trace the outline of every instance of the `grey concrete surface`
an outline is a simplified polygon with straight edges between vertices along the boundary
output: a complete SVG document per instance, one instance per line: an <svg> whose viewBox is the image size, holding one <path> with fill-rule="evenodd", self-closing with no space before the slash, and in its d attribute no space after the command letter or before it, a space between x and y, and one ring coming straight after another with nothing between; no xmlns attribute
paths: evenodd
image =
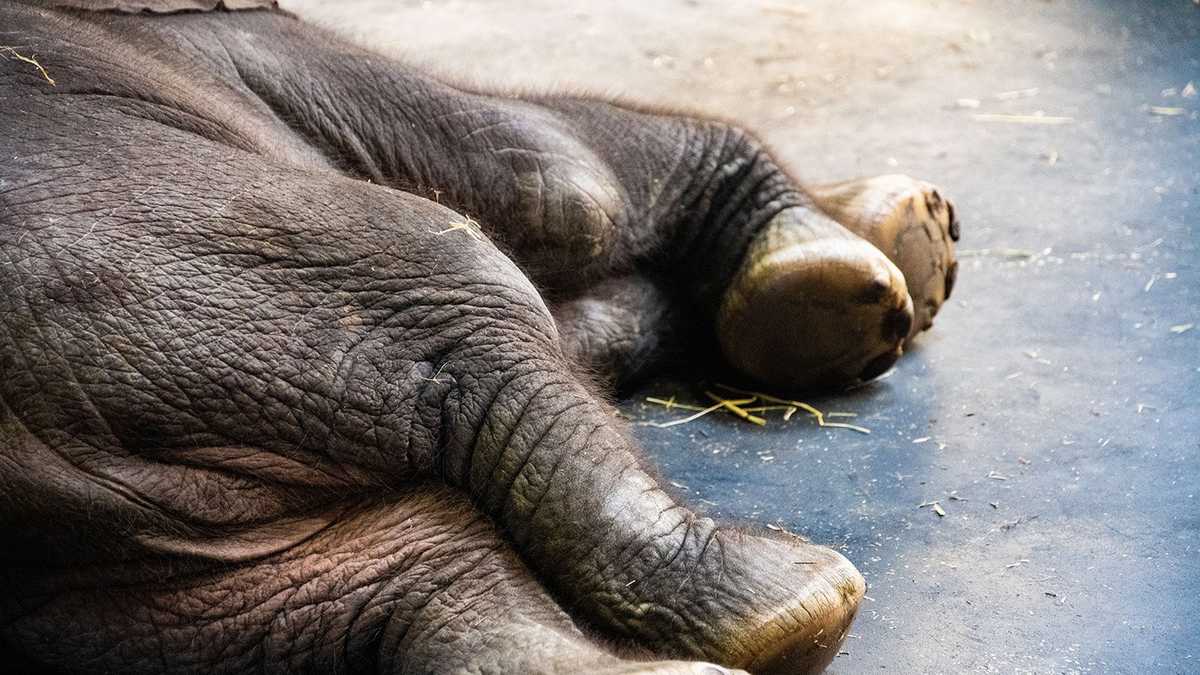
<svg viewBox="0 0 1200 675"><path fill-rule="evenodd" d="M889 0L867 3L697 0L536 1L456 0L417 2L284 0L297 13L454 78L522 89L586 91L734 118L761 133L800 177L811 182L900 171L933 181L956 201L964 224L958 288L930 334L884 380L846 394L808 399L823 409L853 411L872 434L817 427L801 415L760 428L716 415L672 430L638 426L638 434L666 475L694 505L713 514L787 528L843 550L868 577L869 597L833 672L1200 672L1200 242L1200 96L1183 96L1189 80L1200 89L1200 7L1191 0L1152 2ZM649 384L621 405L634 422L670 420L676 413L643 403L646 394L701 400L698 388L666 378ZM1069 118L1059 125L1006 122L977 115L1040 115ZM939 499L945 516L919 504Z"/></svg>

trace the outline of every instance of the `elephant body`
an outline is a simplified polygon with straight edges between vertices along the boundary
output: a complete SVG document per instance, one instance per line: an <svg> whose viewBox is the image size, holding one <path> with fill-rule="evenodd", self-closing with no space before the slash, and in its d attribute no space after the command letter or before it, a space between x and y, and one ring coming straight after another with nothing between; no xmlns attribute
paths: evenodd
<svg viewBox="0 0 1200 675"><path fill-rule="evenodd" d="M0 2L0 41L15 45L0 70L0 471L0 646L32 667L129 672L249 671L362 672L690 671L701 660L739 668L796 672L821 668L834 654L864 590L862 578L840 554L784 535L731 529L695 514L660 486L602 391L654 367L677 332L705 326L713 344L725 339L717 322L762 292L747 261L808 239L842 242L847 251L822 274L864 275L838 316L875 321L861 348L802 374L816 383L869 375L893 361L910 329L913 306L899 269L820 209L750 133L727 123L580 98L496 96L454 87L342 41L273 8L157 15L105 12ZM811 302L842 302L814 290Z"/></svg>

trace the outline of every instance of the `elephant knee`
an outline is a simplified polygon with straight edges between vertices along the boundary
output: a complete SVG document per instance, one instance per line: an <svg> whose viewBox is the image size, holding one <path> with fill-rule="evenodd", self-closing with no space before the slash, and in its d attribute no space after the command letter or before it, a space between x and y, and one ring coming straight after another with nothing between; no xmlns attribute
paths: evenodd
<svg viewBox="0 0 1200 675"><path fill-rule="evenodd" d="M516 220L524 224L524 229L508 233L508 240L537 277L557 286L595 277L610 267L615 256L619 255L618 244L626 212L615 178L597 160L584 164L552 160L515 175L517 189Z"/></svg>

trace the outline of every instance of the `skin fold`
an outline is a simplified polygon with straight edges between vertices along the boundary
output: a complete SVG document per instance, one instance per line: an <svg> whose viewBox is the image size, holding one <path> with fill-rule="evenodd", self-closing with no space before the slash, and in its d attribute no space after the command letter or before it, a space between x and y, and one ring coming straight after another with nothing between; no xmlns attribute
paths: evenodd
<svg viewBox="0 0 1200 675"><path fill-rule="evenodd" d="M809 193L798 186L750 133L728 123L580 98L491 96L442 83L272 10L123 14L0 2L1 39L37 55L54 84L27 60L0 59L0 338L0 600L0 650L27 667L69 671L476 672L815 672L833 659L865 590L863 579L842 555L792 536L729 527L704 518L664 491L596 382L615 387L654 369L700 329L733 367L766 384L788 388L844 385L885 371L913 333L914 306L932 317L952 286L957 225L949 204L912 211L933 189L910 179Z"/></svg>

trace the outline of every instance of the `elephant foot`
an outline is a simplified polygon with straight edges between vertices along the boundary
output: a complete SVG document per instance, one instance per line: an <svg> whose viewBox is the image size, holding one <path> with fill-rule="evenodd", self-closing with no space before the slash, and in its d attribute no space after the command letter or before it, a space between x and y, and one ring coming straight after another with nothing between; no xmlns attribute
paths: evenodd
<svg viewBox="0 0 1200 675"><path fill-rule="evenodd" d="M767 385L788 390L843 386L877 377L894 364L913 325L913 306L903 273L887 256L872 244L816 211L789 209L776 216L751 243L741 267L724 296L717 317L717 334L724 355L735 368Z"/></svg>
<svg viewBox="0 0 1200 675"><path fill-rule="evenodd" d="M950 295L956 279L958 266L955 257L954 244L960 237L960 227L952 202L944 197L934 185L907 176L895 174L818 186L810 189L810 193L820 208L851 231L865 239L884 252L903 274L914 305L914 319L906 344L920 332L931 328L934 317Z"/></svg>
<svg viewBox="0 0 1200 675"><path fill-rule="evenodd" d="M725 529L706 537L703 518L692 524L691 542L683 547L701 546L700 554L693 557L684 552L646 583L654 583L661 601L640 605L643 639L646 626L655 625L666 654L682 646L686 657L705 659L759 673L818 673L836 656L865 592L865 581L853 565L836 551L804 542L798 538L776 539L753 536Z"/></svg>
<svg viewBox="0 0 1200 675"><path fill-rule="evenodd" d="M739 665L754 673L816 673L822 671L836 655L846 636L866 589L862 576L848 560L832 549L800 542L798 538L793 541L759 539L743 549L743 555L754 555L754 564L763 566L754 572L758 578L773 583L765 588L748 586L744 592L756 594L752 601L762 609L757 624L747 623L729 635L728 643L747 646L756 655L752 661ZM769 575L768 569L777 571Z"/></svg>

